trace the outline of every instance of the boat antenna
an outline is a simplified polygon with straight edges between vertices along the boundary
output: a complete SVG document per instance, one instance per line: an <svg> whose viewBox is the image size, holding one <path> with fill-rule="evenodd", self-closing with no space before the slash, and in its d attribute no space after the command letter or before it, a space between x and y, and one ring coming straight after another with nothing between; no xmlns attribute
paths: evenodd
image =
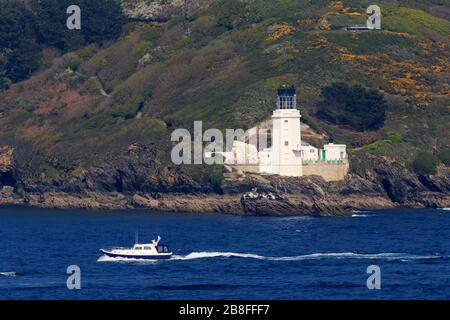
<svg viewBox="0 0 450 320"><path fill-rule="evenodd" d="M135 235L135 244L138 244L139 240L139 234L136 230Z"/></svg>

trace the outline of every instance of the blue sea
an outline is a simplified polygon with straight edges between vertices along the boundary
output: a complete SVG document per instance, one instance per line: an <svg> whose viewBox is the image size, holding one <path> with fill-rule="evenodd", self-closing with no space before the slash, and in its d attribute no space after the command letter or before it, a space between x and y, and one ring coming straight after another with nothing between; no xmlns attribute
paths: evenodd
<svg viewBox="0 0 450 320"><path fill-rule="evenodd" d="M406 209L358 212L351 217L329 217L325 218L307 217L244 217L213 214L173 214L144 211L118 211L52 210L18 207L5 207L0 209L0 299L450 299L450 211L429 209L412 210ZM135 232L139 232L141 242L147 242L160 235L174 253L173 259L166 261L146 261L104 258L98 249L119 246L130 246L134 244ZM67 290L67 267L71 265L78 265L81 271L81 290ZM372 265L379 266L381 273L381 290L367 289L367 268Z"/></svg>

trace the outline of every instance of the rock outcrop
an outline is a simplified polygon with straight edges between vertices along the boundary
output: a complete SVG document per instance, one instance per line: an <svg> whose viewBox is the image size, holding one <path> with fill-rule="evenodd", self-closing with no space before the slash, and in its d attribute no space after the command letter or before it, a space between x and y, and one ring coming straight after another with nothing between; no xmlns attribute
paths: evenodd
<svg viewBox="0 0 450 320"><path fill-rule="evenodd" d="M15 187L17 183L17 178L16 169L14 163L13 152L14 154L14 148L6 146L0 148L0 189L5 186Z"/></svg>
<svg viewBox="0 0 450 320"><path fill-rule="evenodd" d="M187 16L191 16L197 11L208 7L214 0L122 0L122 6L125 14L130 18L139 20L158 21L164 21L169 19L173 14L181 14Z"/></svg>

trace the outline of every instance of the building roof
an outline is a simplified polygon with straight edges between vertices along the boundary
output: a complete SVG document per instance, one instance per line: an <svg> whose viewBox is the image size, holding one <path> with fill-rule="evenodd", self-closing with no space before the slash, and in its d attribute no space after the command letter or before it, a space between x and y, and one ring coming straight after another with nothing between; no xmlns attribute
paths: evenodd
<svg viewBox="0 0 450 320"><path fill-rule="evenodd" d="M344 28L348 31L355 30L361 30L365 31L368 30L366 31L372 30L366 26L347 26Z"/></svg>

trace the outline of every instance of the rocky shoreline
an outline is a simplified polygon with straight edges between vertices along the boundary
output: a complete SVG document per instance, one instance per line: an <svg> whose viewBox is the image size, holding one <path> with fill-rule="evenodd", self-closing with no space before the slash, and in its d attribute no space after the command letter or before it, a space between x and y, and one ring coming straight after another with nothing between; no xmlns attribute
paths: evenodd
<svg viewBox="0 0 450 320"><path fill-rule="evenodd" d="M450 207L450 197L449 193L428 192L424 191L417 194L417 200L411 199L402 203L395 202L386 195L368 194L349 194L345 196L334 194L321 194L314 190L314 194L280 193L282 192L260 191L255 187L251 192L228 194L147 194L143 193L127 194L112 192L97 192L75 193L54 192L18 194L11 188L4 187L0 194L0 205L23 205L44 208L68 209L109 210L144 209L161 212L200 213L217 213L237 215L264 216L345 216L352 215L355 210L383 209L404 207L413 208L433 207L438 208Z"/></svg>
<svg viewBox="0 0 450 320"><path fill-rule="evenodd" d="M72 209L76 208L102 210L145 209L162 212L219 213L239 215L280 216L340 216L351 215L355 210L393 208L441 208L450 207L450 167L441 166L436 174L431 176L417 176L398 164L379 161L374 169L364 174L349 174L344 181L328 182L317 176L307 176L299 178L284 178L276 176L263 176L252 174L226 174L216 190L210 185L200 183L181 175L152 178L148 176L149 162L141 159L149 159L145 148L131 149L128 156L116 157L88 170L66 174L62 172L59 179L50 184L27 179L27 172L19 167L14 158L14 148L4 146L0 151L0 205L22 205L46 208Z"/></svg>
<svg viewBox="0 0 450 320"><path fill-rule="evenodd" d="M285 199L269 199L263 196L253 199L248 199L244 196L234 195L204 195L164 194L156 199L151 195L137 195L129 196L117 193L107 193L71 194L54 192L42 194L29 194L24 198L14 194L6 195L3 190L0 199L0 205L24 205L42 208L65 209L110 210L145 209L160 212L201 213L217 213L237 215L270 216L347 216L353 214L355 210L384 209L406 207L410 208L441 207L450 207L450 197L437 197L433 194L429 195L433 200L431 206L427 206L427 203L410 203L399 205L383 197L369 196L351 196L344 199L340 198L321 200L299 196L291 196Z"/></svg>

